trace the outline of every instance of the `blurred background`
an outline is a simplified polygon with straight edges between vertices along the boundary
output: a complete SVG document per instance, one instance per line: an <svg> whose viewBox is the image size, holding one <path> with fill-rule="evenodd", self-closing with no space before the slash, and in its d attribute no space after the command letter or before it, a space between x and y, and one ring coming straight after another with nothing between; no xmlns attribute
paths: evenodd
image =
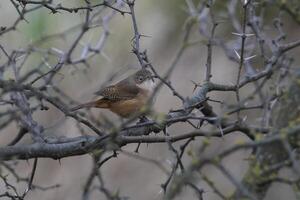
<svg viewBox="0 0 300 200"><path fill-rule="evenodd" d="M116 13L107 25L110 33L101 53L88 60L88 64L66 65L55 78L58 87L79 104L95 98L94 93L103 86L114 83L131 74L140 68L137 58L131 51L133 34L131 16ZM151 62L159 74L164 74L169 67L182 41L184 26L190 15L185 1L179 0L153 0L151 1L136 1L135 7L139 31L146 37L141 37L141 48L146 50ZM61 12L56 14L51 14L50 10L43 8L26 15L26 20L19 23L16 30L0 37L0 44L8 50L21 49L29 46L45 49L54 48L66 51L78 35L80 28L69 29L84 22L85 15L83 10L76 13ZM111 160L102 166L101 171L107 188L135 200L154 200L163 198L163 193L160 185L165 182L167 176L156 166L151 163L139 160L121 153L118 157ZM47 200L61 199L68 200L78 200L82 198L83 187L91 171L93 162L90 155L84 155L57 160L47 159L39 159L37 171L34 181L35 185L46 186L60 184L60 187L46 191L34 190L28 194L27 199L36 200L40 199ZM185 51L170 78L171 83L183 97L192 96L194 86L192 81L202 83L205 77L205 67L207 52L207 47L202 41L207 40L194 28L190 40L200 43L189 47ZM34 118L45 128L46 134L67 137L80 136L82 133L73 119L66 118L60 111L49 105L50 109L46 111L39 111L34 113ZM238 64L228 59L222 49L215 47L213 51L212 72L212 80L217 83L231 84L236 82ZM168 144L142 144L139 151L141 156L156 160L169 169L175 161L174 155L169 149ZM247 170L249 151L240 151L223 160L225 166L239 181ZM235 144L249 140L243 134L235 133L219 138L210 138L211 142L209 147L203 156L213 155ZM181 101L172 95L171 91L164 86L158 94L153 108L156 112L165 113L172 109L180 109ZM230 195L235 188L228 179L214 168L204 168L201 172L213 180L217 188L226 195ZM228 92L215 92L208 94L211 98L224 103L210 102L216 112L221 115L226 111L226 106L235 103L235 94ZM11 26L18 16L15 9L9 0L0 2L0 26L5 27ZM72 56L79 57L85 44L95 44L103 31L103 26L94 28L85 34ZM274 184L268 194L266 199L296 199L290 189L282 184ZM23 71L38 67L45 72L49 71L49 66L40 64L44 59L40 53L34 52L23 66ZM292 41L300 36L300 28L291 21L288 17L283 15L282 18L287 36L287 41ZM231 23L224 17L224 22L218 26L216 36L229 41L234 38ZM0 144L5 145L16 135L18 125L13 123L0 132ZM193 154L202 142L203 138L197 138L188 148L189 155L185 155L183 160L187 167L193 159ZM168 128L169 133L173 135L186 133L194 129L183 123L178 123ZM32 165L32 160L19 162L17 166L18 172L25 177L29 176ZM204 196L205 200L218 200L219 198L203 181L197 184L205 191ZM108 111L92 109L92 114L100 119L104 116L113 121L119 121L118 117ZM260 111L251 111L243 113L249 123L259 124ZM215 8L216 15L220 16L224 15L228 1L220 1ZM84 1L68 0L55 1L67 7L74 7L82 5ZM196 199L194 192L186 188L177 199ZM105 199L99 192L93 192L90 199ZM48 35L65 32L70 30L67 34L45 40ZM241 91L244 96L254 89L252 87L246 87ZM136 147L135 145L126 145L125 150L133 152ZM59 61L51 57L48 61L49 65L53 66ZM22 143L31 143L30 137L22 139ZM26 184L18 184L19 190L26 189ZM112 10L107 9L101 16L107 16ZM13 75L8 72L3 76L8 79ZM298 65L300 61L298 56L295 61L294 66ZM299 55L299 49L293 51L293 55ZM270 26L271 35L277 33ZM81 126L85 133L91 132ZM4 185L0 185L0 191L4 190ZM259 70L259 61L255 61ZM268 13L270 18L274 13ZM275 6L273 12L277 13ZM180 142L175 146L180 147ZM113 74L114 78L110 80Z"/></svg>

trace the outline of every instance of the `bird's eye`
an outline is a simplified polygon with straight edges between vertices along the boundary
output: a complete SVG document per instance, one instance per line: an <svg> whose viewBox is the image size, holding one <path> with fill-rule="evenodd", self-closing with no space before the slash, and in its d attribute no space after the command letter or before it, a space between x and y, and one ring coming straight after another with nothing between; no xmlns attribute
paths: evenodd
<svg viewBox="0 0 300 200"><path fill-rule="evenodd" d="M139 81L142 81L143 79L143 77L139 77Z"/></svg>

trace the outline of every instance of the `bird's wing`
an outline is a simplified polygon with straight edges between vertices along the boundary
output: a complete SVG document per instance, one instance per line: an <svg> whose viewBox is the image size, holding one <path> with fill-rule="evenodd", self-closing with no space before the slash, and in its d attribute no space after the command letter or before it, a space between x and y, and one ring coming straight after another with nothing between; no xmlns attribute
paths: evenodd
<svg viewBox="0 0 300 200"><path fill-rule="evenodd" d="M135 85L131 86L124 84L115 84L117 85L108 86L97 92L95 94L103 96L103 98L116 101L121 100L128 100L134 98L138 94L139 90L140 89L136 86Z"/></svg>

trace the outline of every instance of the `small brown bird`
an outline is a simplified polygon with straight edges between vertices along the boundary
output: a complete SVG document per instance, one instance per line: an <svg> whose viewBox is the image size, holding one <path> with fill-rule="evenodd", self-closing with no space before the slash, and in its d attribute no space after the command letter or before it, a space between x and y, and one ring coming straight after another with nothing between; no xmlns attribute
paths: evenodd
<svg viewBox="0 0 300 200"><path fill-rule="evenodd" d="M102 98L98 100L82 104L75 107L70 111L74 111L83 108L89 108L94 107L99 108L108 109L114 113L124 118L126 118L135 113L139 112L143 106L145 106L151 94L154 87L154 81L151 72L145 69L141 69L134 74L123 80L119 82L114 85L109 86L95 93L96 94L102 96Z"/></svg>

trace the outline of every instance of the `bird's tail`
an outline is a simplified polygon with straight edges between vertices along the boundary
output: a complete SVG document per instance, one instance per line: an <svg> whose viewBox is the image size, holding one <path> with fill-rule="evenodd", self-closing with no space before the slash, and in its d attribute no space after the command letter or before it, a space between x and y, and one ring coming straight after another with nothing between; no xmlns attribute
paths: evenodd
<svg viewBox="0 0 300 200"><path fill-rule="evenodd" d="M108 101L104 99L98 99L100 100L84 103L85 104L81 104L70 109L71 112L84 108L90 108L94 107L99 108L108 108L109 106Z"/></svg>

